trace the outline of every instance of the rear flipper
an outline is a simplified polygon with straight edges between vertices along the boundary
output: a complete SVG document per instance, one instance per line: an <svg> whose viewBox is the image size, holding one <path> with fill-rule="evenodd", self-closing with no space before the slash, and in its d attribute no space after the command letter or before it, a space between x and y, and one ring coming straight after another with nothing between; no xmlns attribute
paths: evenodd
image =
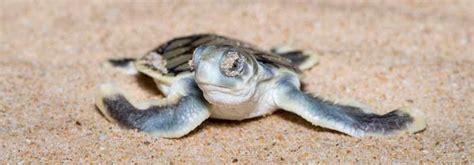
<svg viewBox="0 0 474 165"><path fill-rule="evenodd" d="M318 60L317 55L311 52L298 50L290 47L291 46L281 46L279 47L273 48L272 47L271 52L277 54L281 56L289 59L293 65L298 67L298 69L303 70L309 69L318 63Z"/></svg>
<svg viewBox="0 0 474 165"><path fill-rule="evenodd" d="M155 136L170 138L176 138L184 136L201 124L204 120L208 118L210 114L208 110L205 102L200 95L194 94L190 94L185 96L173 95L164 100L158 101L151 101L143 102L140 104L132 104L127 97L112 85L102 85L100 93L96 104L101 113L110 121L115 121L126 127L149 133Z"/></svg>
<svg viewBox="0 0 474 165"><path fill-rule="evenodd" d="M109 59L108 62L110 65L118 69L122 72L129 75L135 75L139 73L137 69L135 67L134 62L137 60L133 58L117 58L115 59Z"/></svg>
<svg viewBox="0 0 474 165"><path fill-rule="evenodd" d="M302 117L315 125L339 131L355 137L370 135L392 135L404 132L414 133L425 129L426 123L420 111L412 111L406 108L392 111L382 115L372 113L365 109L355 106L338 104L315 97L303 93L293 85L283 83L276 90L274 94L275 102L279 108L292 112Z"/></svg>

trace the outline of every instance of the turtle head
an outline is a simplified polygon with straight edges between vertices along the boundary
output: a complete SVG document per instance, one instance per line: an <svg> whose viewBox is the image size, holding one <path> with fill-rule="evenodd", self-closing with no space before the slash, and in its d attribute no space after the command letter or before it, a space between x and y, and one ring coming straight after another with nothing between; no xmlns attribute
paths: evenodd
<svg viewBox="0 0 474 165"><path fill-rule="evenodd" d="M258 82L260 81L262 76L259 72L259 65L253 54L252 56L248 50L227 45L212 45L208 46L201 46L196 49L193 54L193 66L195 73L195 79L199 87L203 92L206 99L210 102L216 104L238 104L249 100L254 94L256 90Z"/></svg>

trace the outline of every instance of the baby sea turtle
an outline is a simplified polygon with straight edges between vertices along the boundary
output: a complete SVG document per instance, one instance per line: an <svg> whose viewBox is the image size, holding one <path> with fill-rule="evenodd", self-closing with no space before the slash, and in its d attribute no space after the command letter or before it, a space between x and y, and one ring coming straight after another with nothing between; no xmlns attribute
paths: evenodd
<svg viewBox="0 0 474 165"><path fill-rule="evenodd" d="M113 85L107 84L101 86L100 93L97 102L97 107L109 121L116 121L122 125L160 137L175 138L184 136L201 124L204 120L211 118L231 120L242 120L270 114L279 109L294 113L315 125L339 131L349 135L358 137L368 135L391 135L403 132L415 133L425 128L425 122L420 112L404 108L395 110L382 115L373 113L363 106L338 103L307 94L301 91L299 76L301 71L309 68L316 64L316 56L311 54L285 48L280 48L264 51L248 43L222 36L211 34L201 34L175 38L159 46L139 59L110 60L112 64L123 67L132 66L141 73L153 78L159 88L166 97L161 100L157 100L137 102L126 95Z"/></svg>

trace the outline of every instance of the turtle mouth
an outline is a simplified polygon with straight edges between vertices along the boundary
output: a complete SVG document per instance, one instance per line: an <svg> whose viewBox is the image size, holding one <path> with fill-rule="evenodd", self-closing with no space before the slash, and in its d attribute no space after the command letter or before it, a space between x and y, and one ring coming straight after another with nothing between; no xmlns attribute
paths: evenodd
<svg viewBox="0 0 474 165"><path fill-rule="evenodd" d="M253 90L250 88L246 86L240 87L234 87L218 84L205 82L201 82L197 81L197 83L199 87L205 94L212 95L218 94L219 95L236 96L241 97L239 96L244 96L251 95Z"/></svg>
<svg viewBox="0 0 474 165"><path fill-rule="evenodd" d="M254 91L250 89L233 89L212 84L211 85L207 84L199 84L200 87L203 92L203 94L207 101L214 104L239 104L247 101L254 95Z"/></svg>
<svg viewBox="0 0 474 165"><path fill-rule="evenodd" d="M241 91L241 89L233 89L230 87L222 85L210 83L204 82L198 82L198 86L199 86L205 91L212 91L219 92L230 93L234 93L238 91Z"/></svg>
<svg viewBox="0 0 474 165"><path fill-rule="evenodd" d="M229 90L229 88L225 86L216 84L201 82L197 83L200 84L198 85L207 88L205 89L214 88L218 90Z"/></svg>

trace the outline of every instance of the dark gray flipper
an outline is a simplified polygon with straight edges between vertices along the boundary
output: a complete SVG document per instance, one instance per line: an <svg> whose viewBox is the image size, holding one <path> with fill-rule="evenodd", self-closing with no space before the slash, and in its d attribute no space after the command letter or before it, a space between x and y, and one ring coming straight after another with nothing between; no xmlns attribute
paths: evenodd
<svg viewBox="0 0 474 165"><path fill-rule="evenodd" d="M173 138L184 136L194 129L210 116L208 109L206 103L200 94L191 94L184 96L175 95L169 96L166 100L158 101L150 101L134 105L130 101L126 96L113 86L109 85L101 86L101 94L97 100L97 106L102 113L111 121L115 121L129 128L135 129L149 133L155 136Z"/></svg>
<svg viewBox="0 0 474 165"><path fill-rule="evenodd" d="M419 111L411 111L408 109L400 109L392 111L383 115L374 114L360 107L348 105L339 104L303 93L292 83L284 78L280 83L274 94L276 104L280 108L297 114L315 125L339 131L355 137L370 135L387 135L396 134L402 132L407 132L414 133L423 130L426 126L424 119Z"/></svg>

